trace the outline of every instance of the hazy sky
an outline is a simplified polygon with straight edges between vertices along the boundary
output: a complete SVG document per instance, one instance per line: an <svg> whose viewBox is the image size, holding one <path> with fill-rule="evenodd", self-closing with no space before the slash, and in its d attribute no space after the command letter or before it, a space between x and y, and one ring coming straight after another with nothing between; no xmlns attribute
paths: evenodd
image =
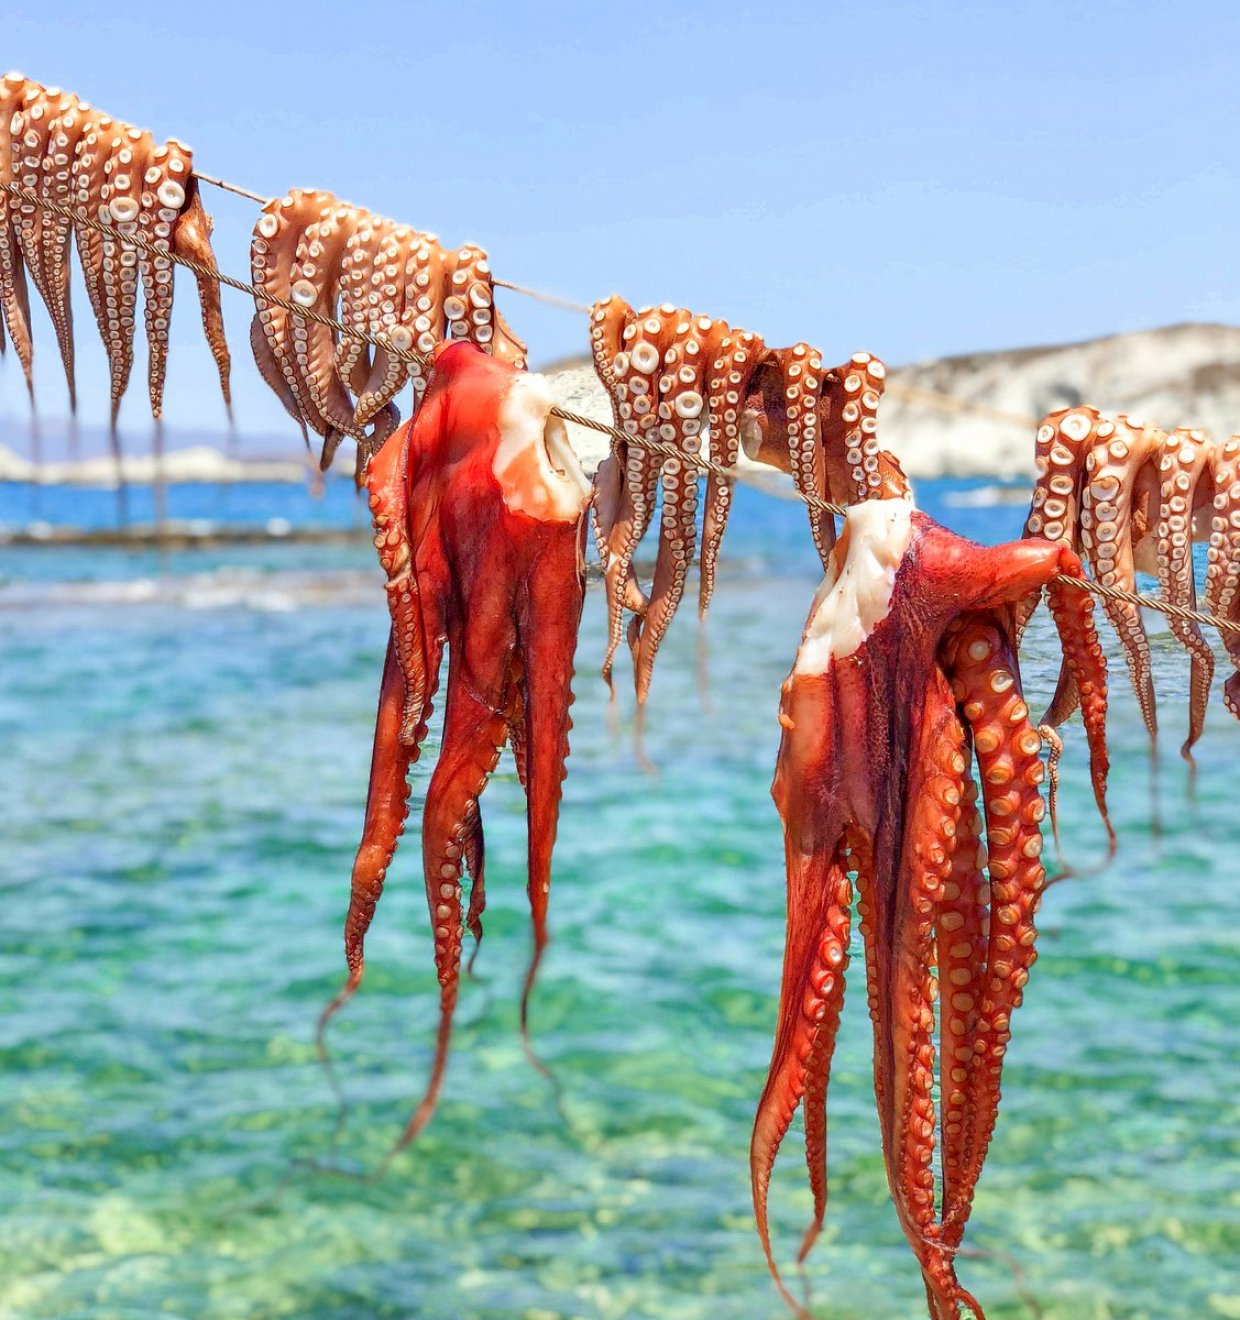
<svg viewBox="0 0 1240 1320"><path fill-rule="evenodd" d="M834 361L863 346L895 362L955 352L1073 339L1190 319L1240 320L1237 150L1240 6L1222 3L889 3L612 5L487 3L122 4L57 0L36 17L4 18L6 60L34 79L67 87L119 117L192 144L200 167L269 194L297 185L319 187L459 243L484 244L498 275L588 301L617 290L635 303L672 301L762 332L771 342L814 341ZM198 333L192 280L181 271L166 413L171 426L222 426L210 356ZM245 432L294 434L252 366L246 337L253 306L225 290L239 422ZM501 304L538 363L586 350L583 319L509 295ZM247 277L252 204L207 189L223 269ZM80 393L87 422L106 416L104 358L80 287ZM66 409L59 367L41 305L35 365L42 413L52 419ZM24 417L24 393L12 354L0 372L0 416ZM148 431L142 355L122 415L135 439Z"/></svg>

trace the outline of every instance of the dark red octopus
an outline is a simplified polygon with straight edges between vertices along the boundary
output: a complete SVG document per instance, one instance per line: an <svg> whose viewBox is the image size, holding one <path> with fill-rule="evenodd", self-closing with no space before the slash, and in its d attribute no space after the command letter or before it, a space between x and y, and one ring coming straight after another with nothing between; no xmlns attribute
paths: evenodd
<svg viewBox="0 0 1240 1320"><path fill-rule="evenodd" d="M461 341L437 349L430 383L416 418L394 432L368 466L367 484L392 621L379 704L363 835L354 866L345 934L348 981L324 1015L323 1024L356 990L363 973L363 943L408 813L408 773L426 736L445 646L448 651L447 695L441 746L421 817L423 868L441 996L438 1041L428 1088L400 1144L411 1140L430 1121L442 1082L457 994L462 950L462 877L473 881L464 924L479 938L484 904L484 848L479 799L504 747L510 741L527 798L529 895L535 944L523 994L521 1020L525 1032L529 992L547 939L546 914L568 740L573 661L584 595L584 536L591 489L570 448L544 382Z"/></svg>
<svg viewBox="0 0 1240 1320"><path fill-rule="evenodd" d="M1003 1058L1035 953L1035 916L1042 890L1042 739L1023 700L1015 643L1015 603L1045 588L1082 704L1095 796L1106 819L1106 668L1094 627L1091 595L1055 578L1084 576L1078 558L1067 548L1033 540L986 549L956 536L898 499L867 501L850 509L780 704L784 732L772 791L785 829L788 921L777 1033L750 1149L757 1228L777 1282L767 1219L768 1186L776 1154L798 1104L803 1104L814 1217L801 1249L803 1259L821 1228L826 1200L826 1092L842 1001L855 876L874 1039L875 1088L889 1187L903 1231L919 1259L933 1320L957 1320L963 1303L980 1319L981 1307L957 1282L954 1263L997 1115ZM990 859L981 845L978 783ZM780 1281L785 1301L802 1313Z"/></svg>

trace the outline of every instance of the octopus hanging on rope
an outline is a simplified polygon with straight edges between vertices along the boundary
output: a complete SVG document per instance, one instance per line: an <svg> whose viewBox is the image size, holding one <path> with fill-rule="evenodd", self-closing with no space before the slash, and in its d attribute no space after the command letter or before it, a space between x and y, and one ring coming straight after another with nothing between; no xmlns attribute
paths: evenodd
<svg viewBox="0 0 1240 1320"><path fill-rule="evenodd" d="M655 658L680 601L696 548L699 470L695 463L707 434L710 461L727 469L735 466L741 446L751 458L789 472L802 496L844 502L886 490L899 466L877 446L875 412L887 372L880 360L860 353L841 368L823 370L821 355L807 344L771 350L758 335L668 304L638 311L615 295L596 303L591 314L591 346L595 370L612 400L615 423L632 441L615 440L596 477L595 524L608 598L609 639L602 671L610 686L614 657L625 634L624 613L631 615L628 631L639 706L648 696ZM733 480L711 473L707 479L699 564L699 615L704 621L714 589L718 554L731 506ZM640 585L633 564L636 549L651 522L660 488L662 499L656 566L649 594ZM809 507L811 530L824 565L834 540L833 516L821 508ZM657 452L641 441L660 443L675 453Z"/></svg>
<svg viewBox="0 0 1240 1320"><path fill-rule="evenodd" d="M439 756L428 787L421 825L423 868L440 990L440 1026L431 1082L399 1145L411 1141L433 1114L446 1063L462 953L462 877L467 871L472 882L465 925L478 940L485 901L481 795L506 743L511 743L527 801L528 845L527 885L535 943L522 997L521 1025L528 1046L528 1001L546 941L551 862L568 747L573 662L584 595L585 516L592 492L552 406L548 383L463 342L436 348L429 386L415 419L393 434L370 463L366 479L392 621L380 699L362 841L355 861L345 935L348 983L324 1013L323 1024L354 993L363 975L363 943L408 813L408 774L426 736L445 645L448 650L447 697Z"/></svg>
<svg viewBox="0 0 1240 1320"><path fill-rule="evenodd" d="M250 252L254 285L322 316L337 319L360 335L383 337L396 351L429 354L445 340L468 340L505 362L524 367L526 346L516 339L494 305L493 282L485 251L475 245L446 250L436 238L340 201L328 192L295 190L265 206L256 223ZM400 422L394 398L412 379L415 409L427 385L422 366L306 317L257 298L250 342L261 374L294 419L323 438L321 466L329 467L343 436L358 441L359 471Z"/></svg>
<svg viewBox="0 0 1240 1320"><path fill-rule="evenodd" d="M1084 578L1079 559L1066 547L1031 540L984 549L933 523L904 498L868 500L849 509L781 699L782 740L773 790L786 835L788 923L776 1038L752 1139L751 1170L757 1225L768 1263L789 1306L803 1314L780 1280L770 1242L767 1193L776 1154L798 1105L804 1105L807 1161L815 1211L800 1252L803 1260L822 1225L826 1201L826 1095L842 1003L854 884L865 952L867 995L874 1033L875 1090L889 1187L902 1228L920 1263L933 1320L957 1320L964 1304L981 1320L982 1310L956 1279L954 1264L997 1115L1003 1057L1035 956L1035 916L1043 886L1040 735L1024 702L1016 650L1015 605L1045 588L1083 711L1094 792L1106 820L1106 665L1094 628L1091 595L1055 578Z"/></svg>
<svg viewBox="0 0 1240 1320"><path fill-rule="evenodd" d="M1089 407L1075 407L1050 414L1037 432L1037 480L1024 532L1066 546L1079 554L1100 584L1133 593L1138 569L1157 577L1165 601L1190 610L1198 609L1192 552L1193 541L1208 541L1204 610L1231 622L1240 618L1240 436L1214 443L1198 430L1182 429L1167 433L1122 416L1110 418ZM1121 599L1104 598L1104 606L1123 647L1132 683L1152 744L1158 732L1149 645L1138 605ZM1180 753L1191 762L1192 750L1202 731L1214 670L1214 655L1197 622L1168 615L1169 628L1191 657L1189 729ZM1240 634L1227 630L1222 637L1237 672L1226 679L1225 706L1240 719ZM1076 705L1070 674L1064 674L1053 709L1064 718ZM1037 606L1035 594L1018 611L1018 635Z"/></svg>
<svg viewBox="0 0 1240 1320"><path fill-rule="evenodd" d="M174 286L174 254L195 260L213 272L217 268L210 242L212 222L201 201L190 148L173 139L157 145L150 133L118 121L59 88L45 88L13 72L0 81L0 132L9 136L0 146L0 182L16 185L150 243L169 255L156 257L0 189L0 296L4 320L33 398L32 351L27 272L46 307L57 336L72 408L76 410L75 361L70 283L69 236L75 234L87 291L109 361L113 445L120 405L131 374L139 288L142 292L148 352L148 388L153 418L161 418ZM230 408L230 354L225 339L218 283L206 273L197 277L205 336L215 358L225 405Z"/></svg>

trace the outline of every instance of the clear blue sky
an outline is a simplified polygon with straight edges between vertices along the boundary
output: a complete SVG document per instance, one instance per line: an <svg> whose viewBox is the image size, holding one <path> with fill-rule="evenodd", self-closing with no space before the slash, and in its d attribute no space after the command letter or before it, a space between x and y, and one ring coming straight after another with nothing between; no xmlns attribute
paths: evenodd
<svg viewBox="0 0 1240 1320"><path fill-rule="evenodd" d="M670 300L762 332L774 343L810 339L835 359L863 346L895 362L954 352L1066 340L1190 319L1240 320L1239 6L1222 3L892 3L607 5L483 3L103 4L62 0L35 17L5 17L5 60L32 78L70 88L115 115L193 144L198 165L266 193L315 185L444 237L486 245L497 274L587 301L617 290L636 303ZM182 271L166 411L171 426L222 426L209 354L197 335L192 281ZM225 290L239 422L246 433L294 434L249 359L247 300ZM509 295L501 304L540 362L585 350L582 320ZM245 276L252 205L208 189L222 267ZM98 422L107 412L102 353L80 288L83 419ZM40 306L37 375L42 412L52 419L66 407L52 341ZM136 441L148 431L140 355L123 417ZM13 355L2 369L1 417L24 415Z"/></svg>

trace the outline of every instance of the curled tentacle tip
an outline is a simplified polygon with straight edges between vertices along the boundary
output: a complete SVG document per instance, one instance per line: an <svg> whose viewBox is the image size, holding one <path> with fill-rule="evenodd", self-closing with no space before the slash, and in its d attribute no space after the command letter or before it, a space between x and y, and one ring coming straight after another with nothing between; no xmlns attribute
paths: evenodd
<svg viewBox="0 0 1240 1320"><path fill-rule="evenodd" d="M800 1267L804 1265L821 1232L822 1222L816 1219L806 1230L797 1254L796 1261L797 1266Z"/></svg>

